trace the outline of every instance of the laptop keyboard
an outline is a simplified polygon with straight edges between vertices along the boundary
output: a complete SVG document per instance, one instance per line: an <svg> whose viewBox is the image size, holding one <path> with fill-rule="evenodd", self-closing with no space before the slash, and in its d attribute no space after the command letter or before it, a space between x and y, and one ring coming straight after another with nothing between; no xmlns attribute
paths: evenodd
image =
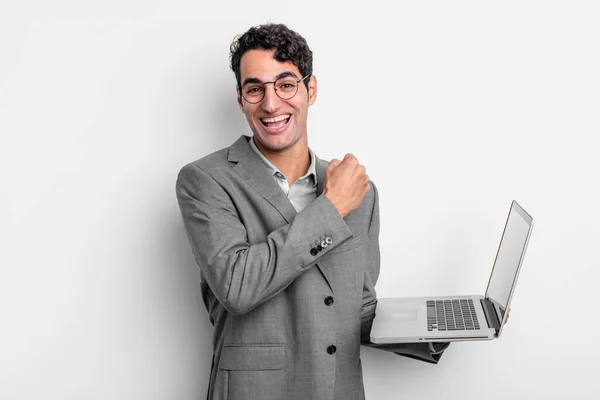
<svg viewBox="0 0 600 400"><path fill-rule="evenodd" d="M444 331L467 330L478 330L480 328L476 313L472 299L450 299L446 300L426 300L427 310L427 327L428 331Z"/></svg>

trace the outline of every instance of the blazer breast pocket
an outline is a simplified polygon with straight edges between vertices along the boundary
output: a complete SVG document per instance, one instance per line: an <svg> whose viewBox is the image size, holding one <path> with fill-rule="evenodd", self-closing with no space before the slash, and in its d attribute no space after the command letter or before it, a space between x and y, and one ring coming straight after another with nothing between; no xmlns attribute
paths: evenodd
<svg viewBox="0 0 600 400"><path fill-rule="evenodd" d="M285 386L285 376L284 372L285 362L285 344L265 344L263 345L224 345L219 364L220 373L226 373L225 384L227 388L222 388L226 399L233 400L250 400L254 399L269 400L282 400Z"/></svg>

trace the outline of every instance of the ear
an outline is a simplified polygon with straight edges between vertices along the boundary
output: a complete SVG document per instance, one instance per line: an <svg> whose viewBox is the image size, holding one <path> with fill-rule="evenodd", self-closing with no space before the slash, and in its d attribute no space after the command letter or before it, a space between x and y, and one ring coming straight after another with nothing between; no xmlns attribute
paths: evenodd
<svg viewBox="0 0 600 400"><path fill-rule="evenodd" d="M314 74L309 78L308 89L308 96L309 106L312 106L316 100L317 96L317 79L315 75Z"/></svg>
<svg viewBox="0 0 600 400"><path fill-rule="evenodd" d="M240 90L238 85L236 85L236 87L237 101L241 111L243 112L243 102L241 96Z"/></svg>

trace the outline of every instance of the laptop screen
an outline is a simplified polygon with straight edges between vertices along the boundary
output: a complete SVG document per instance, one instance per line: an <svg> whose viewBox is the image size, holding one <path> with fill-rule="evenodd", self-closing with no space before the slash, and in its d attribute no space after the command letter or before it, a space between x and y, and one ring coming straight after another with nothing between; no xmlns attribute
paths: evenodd
<svg viewBox="0 0 600 400"><path fill-rule="evenodd" d="M500 314L501 323L504 322L504 315L509 303L517 278L520 266L524 256L528 240L533 224L531 216L524 211L514 200L511 207L502 238L499 247L485 297L491 300L496 306L500 308Z"/></svg>

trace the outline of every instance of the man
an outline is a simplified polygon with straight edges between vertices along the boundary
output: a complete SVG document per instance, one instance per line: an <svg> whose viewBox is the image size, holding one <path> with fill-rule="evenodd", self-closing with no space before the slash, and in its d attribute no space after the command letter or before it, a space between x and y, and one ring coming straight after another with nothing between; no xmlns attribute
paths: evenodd
<svg viewBox="0 0 600 400"><path fill-rule="evenodd" d="M213 341L214 351L208 399L346 399L364 399L359 344L368 343L376 302L375 285L379 272L379 215L377 190L356 158L351 154L329 163L318 158L308 147L307 126L308 109L317 98L317 79L312 73L312 53L303 38L283 25L269 24L252 28L235 40L231 47L231 66L237 79L237 100L254 136L241 136L234 144L183 167L178 176L177 195L189 241L201 271L203 299L215 329ZM426 344L392 346L387 349L435 363L443 350Z"/></svg>

